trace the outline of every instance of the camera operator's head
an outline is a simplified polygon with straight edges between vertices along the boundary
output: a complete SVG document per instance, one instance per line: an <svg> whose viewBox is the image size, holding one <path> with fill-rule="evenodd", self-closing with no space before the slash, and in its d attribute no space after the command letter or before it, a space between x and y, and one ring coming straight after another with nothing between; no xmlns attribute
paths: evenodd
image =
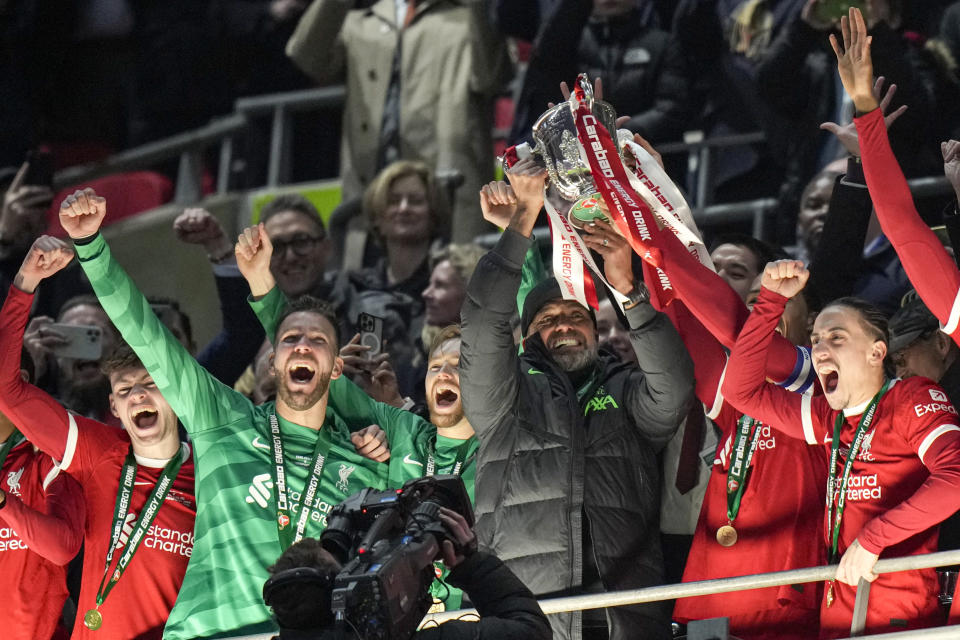
<svg viewBox="0 0 960 640"><path fill-rule="evenodd" d="M314 538L304 538L287 549L268 570L272 577L264 586L264 600L272 608L281 629L316 630L332 627L331 595L334 578L342 568L340 564L329 552L322 548L320 541Z"/></svg>

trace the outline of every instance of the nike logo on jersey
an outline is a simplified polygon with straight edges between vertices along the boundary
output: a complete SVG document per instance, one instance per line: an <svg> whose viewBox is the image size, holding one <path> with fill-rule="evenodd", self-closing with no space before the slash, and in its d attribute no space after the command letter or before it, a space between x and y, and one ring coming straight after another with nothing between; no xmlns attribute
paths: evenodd
<svg viewBox="0 0 960 640"><path fill-rule="evenodd" d="M410 457L411 454L408 453L404 458L403 461L406 464L410 464L418 466L423 467L423 463Z"/></svg>
<svg viewBox="0 0 960 640"><path fill-rule="evenodd" d="M538 375L543 375L543 372L531 367L531 368L528 369L528 375L535 375L540 374Z"/></svg>
<svg viewBox="0 0 960 640"><path fill-rule="evenodd" d="M271 450L271 446L267 444L260 441L260 436L258 435L253 439L251 443L253 447L267 450Z"/></svg>

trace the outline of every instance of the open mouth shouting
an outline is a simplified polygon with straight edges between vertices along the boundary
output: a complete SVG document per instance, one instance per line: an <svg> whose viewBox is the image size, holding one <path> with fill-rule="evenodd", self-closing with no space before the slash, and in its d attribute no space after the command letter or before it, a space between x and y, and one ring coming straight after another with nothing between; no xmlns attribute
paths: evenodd
<svg viewBox="0 0 960 640"><path fill-rule="evenodd" d="M150 405L144 405L133 410L131 418L135 427L140 430L145 430L153 427L157 425L159 421L159 413L157 409Z"/></svg>
<svg viewBox="0 0 960 640"><path fill-rule="evenodd" d="M291 363L288 369L288 376L292 385L299 386L307 385L312 382L316 375L316 367L311 363L303 362Z"/></svg>
<svg viewBox="0 0 960 640"><path fill-rule="evenodd" d="M452 385L444 384L438 384L434 390L434 403L436 410L441 411L454 409L457 405L459 400L459 388Z"/></svg>
<svg viewBox="0 0 960 640"><path fill-rule="evenodd" d="M820 363L817 368L817 373L820 378L821 383L824 393L828 395L832 394L837 390L839 379L838 372L835 366L831 363Z"/></svg>

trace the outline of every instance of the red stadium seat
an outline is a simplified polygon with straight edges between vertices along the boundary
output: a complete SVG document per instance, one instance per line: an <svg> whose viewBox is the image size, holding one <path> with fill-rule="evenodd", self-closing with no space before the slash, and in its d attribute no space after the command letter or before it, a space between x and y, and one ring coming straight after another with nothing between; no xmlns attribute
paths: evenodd
<svg viewBox="0 0 960 640"><path fill-rule="evenodd" d="M79 188L91 187L100 195L105 197L109 203L104 227L120 220L157 207L170 201L173 195L173 183L165 176L156 172L140 171L107 176L63 189L56 194L48 214L48 234L60 237L65 235L59 221L58 213L62 200Z"/></svg>

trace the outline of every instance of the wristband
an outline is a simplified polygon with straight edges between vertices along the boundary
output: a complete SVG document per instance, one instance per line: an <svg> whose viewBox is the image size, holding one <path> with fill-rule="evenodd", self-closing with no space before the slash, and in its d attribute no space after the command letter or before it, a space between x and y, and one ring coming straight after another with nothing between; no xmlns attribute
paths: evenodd
<svg viewBox="0 0 960 640"><path fill-rule="evenodd" d="M234 255L234 248L232 247L219 256L215 256L208 253L207 257L210 262L214 264L219 264L226 260Z"/></svg>

